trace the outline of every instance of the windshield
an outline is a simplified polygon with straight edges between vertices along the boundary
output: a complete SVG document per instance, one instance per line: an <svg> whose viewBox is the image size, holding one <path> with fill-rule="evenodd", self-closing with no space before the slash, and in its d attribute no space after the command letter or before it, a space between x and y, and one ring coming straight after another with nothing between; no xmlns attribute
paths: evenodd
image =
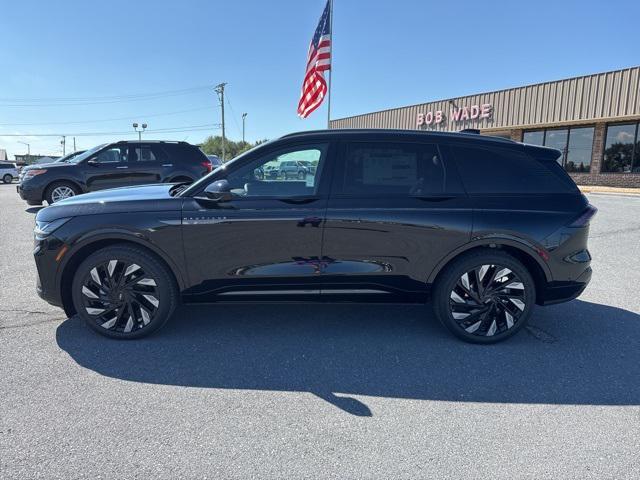
<svg viewBox="0 0 640 480"><path fill-rule="evenodd" d="M109 144L102 144L88 150L83 153L76 156L68 160L67 162L76 164L83 161L84 160L91 157L92 155L103 148Z"/></svg>
<svg viewBox="0 0 640 480"><path fill-rule="evenodd" d="M84 151L77 151L69 154L58 159L55 163L64 163L68 162L72 159L84 153Z"/></svg>
<svg viewBox="0 0 640 480"><path fill-rule="evenodd" d="M208 179L219 172L225 170L236 162L240 160L257 149L265 146L271 144L273 140L266 142L255 146L249 150L241 154L229 161L224 163L216 168L211 172L197 181L192 184L185 190L180 193L180 196L189 196L193 192L198 191L202 185L206 185L208 183Z"/></svg>

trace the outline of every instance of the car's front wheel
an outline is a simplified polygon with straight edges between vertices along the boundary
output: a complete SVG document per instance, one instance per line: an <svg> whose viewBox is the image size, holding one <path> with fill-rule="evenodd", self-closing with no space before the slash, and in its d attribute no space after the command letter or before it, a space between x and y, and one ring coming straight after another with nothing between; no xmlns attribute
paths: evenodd
<svg viewBox="0 0 640 480"><path fill-rule="evenodd" d="M45 194L45 198L50 206L51 205L65 199L70 198L80 193L76 186L68 182L56 182L51 185L46 189Z"/></svg>
<svg viewBox="0 0 640 480"><path fill-rule="evenodd" d="M13 179L13 176L9 174L5 174L3 177L3 183L8 184L12 183Z"/></svg>
<svg viewBox="0 0 640 480"><path fill-rule="evenodd" d="M535 285L531 275L523 264L511 255L503 252L479 251L460 257L447 266L438 279L433 292L433 305L435 314L444 326L459 338L472 343L494 343L510 337L526 325L535 304Z"/></svg>
<svg viewBox="0 0 640 480"><path fill-rule="evenodd" d="M132 246L113 246L96 251L83 261L76 272L72 285L72 296L76 312L96 332L109 337L123 339L139 338L154 332L168 321L178 302L178 290L172 273L159 259L144 249Z"/></svg>

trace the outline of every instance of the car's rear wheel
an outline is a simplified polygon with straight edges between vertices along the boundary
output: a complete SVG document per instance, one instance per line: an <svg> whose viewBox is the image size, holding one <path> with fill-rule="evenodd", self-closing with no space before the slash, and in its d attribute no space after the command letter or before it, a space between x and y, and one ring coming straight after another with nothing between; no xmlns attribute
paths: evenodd
<svg viewBox="0 0 640 480"><path fill-rule="evenodd" d="M157 330L168 321L178 302L178 292L173 275L163 263L152 254L141 248L130 246L115 246L102 249L90 255L79 267L72 283L72 296L75 308L81 318L95 331L110 338L129 339L143 337Z"/></svg>
<svg viewBox="0 0 640 480"><path fill-rule="evenodd" d="M45 199L48 203L50 205L65 199L70 198L80 193L76 186L68 182L57 182L47 187L45 194Z"/></svg>
<svg viewBox="0 0 640 480"><path fill-rule="evenodd" d="M456 260L443 271L434 287L433 304L435 314L445 327L458 337L472 343L495 343L510 337L524 327L530 317L535 304L535 285L532 277L524 265L511 255L503 252L480 251L465 255Z"/></svg>
<svg viewBox="0 0 640 480"><path fill-rule="evenodd" d="M301 180L305 180L306 178L306 173L304 171L300 171L299 173L298 171L298 179Z"/></svg>
<svg viewBox="0 0 640 480"><path fill-rule="evenodd" d="M12 183L13 179L13 176L9 174L5 174L3 177L3 183L7 184Z"/></svg>

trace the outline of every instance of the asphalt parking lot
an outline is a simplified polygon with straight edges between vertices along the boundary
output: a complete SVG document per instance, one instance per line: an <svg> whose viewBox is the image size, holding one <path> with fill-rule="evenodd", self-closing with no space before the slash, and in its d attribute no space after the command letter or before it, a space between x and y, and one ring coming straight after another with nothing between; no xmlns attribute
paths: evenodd
<svg viewBox="0 0 640 480"><path fill-rule="evenodd" d="M508 342L491 346L466 345L449 336L423 306L317 305L274 305L183 307L168 326L147 340L120 342L99 337L77 320L39 300L35 292L35 268L31 257L34 211L16 196L15 185L0 185L0 476L4 479L51 478L539 478L640 478L640 197L591 194L590 201L601 210L592 225L593 282L578 301L537 310L529 328Z"/></svg>

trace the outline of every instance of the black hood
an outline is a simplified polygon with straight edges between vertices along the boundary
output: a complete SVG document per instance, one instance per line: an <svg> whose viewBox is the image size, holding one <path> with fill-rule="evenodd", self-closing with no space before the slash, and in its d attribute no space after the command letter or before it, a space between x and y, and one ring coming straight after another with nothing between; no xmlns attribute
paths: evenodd
<svg viewBox="0 0 640 480"><path fill-rule="evenodd" d="M108 213L124 213L146 211L173 211L181 209L182 201L180 197L171 197L170 190L175 184L153 184L131 187L125 187L98 191L79 195L72 197L40 210L37 215L37 221L50 221L58 218L85 215Z"/></svg>

